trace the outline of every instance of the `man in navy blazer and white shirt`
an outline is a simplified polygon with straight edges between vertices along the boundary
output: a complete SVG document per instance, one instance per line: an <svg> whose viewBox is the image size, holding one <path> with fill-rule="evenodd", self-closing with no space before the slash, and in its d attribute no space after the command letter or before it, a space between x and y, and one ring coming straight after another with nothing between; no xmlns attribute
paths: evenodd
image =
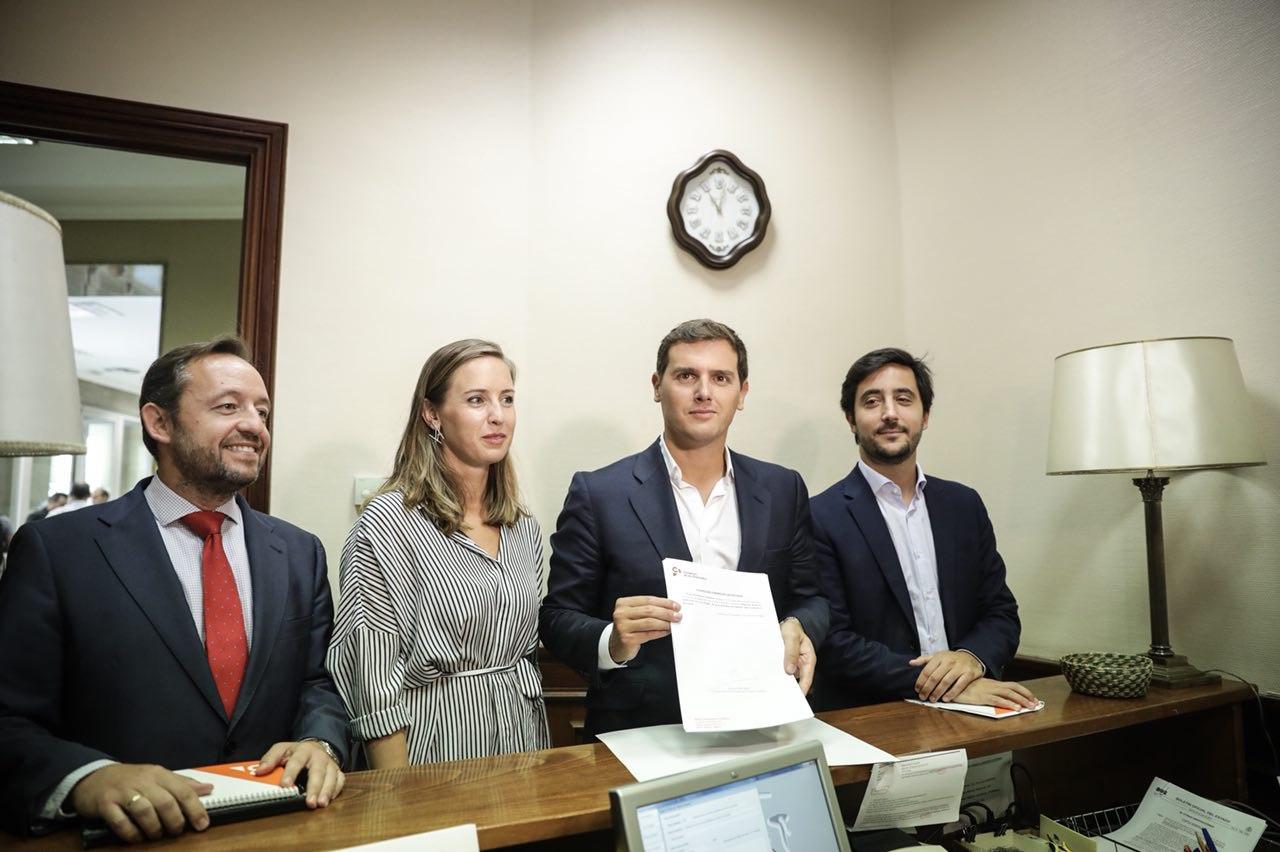
<svg viewBox="0 0 1280 852"><path fill-rule="evenodd" d="M666 597L661 563L664 558L690 560L724 569L767 573L785 647L782 665L808 692L816 657L814 649L827 631L828 609L816 583L806 488L797 472L731 452L726 446L728 430L748 391L746 348L732 328L710 320L691 320L676 327L661 342L651 384L663 415L663 433L650 448L597 471L575 474L552 540L548 592L540 612L540 637L551 653L588 677L586 731L591 734L681 721L669 626L681 618L677 604Z"/></svg>
<svg viewBox="0 0 1280 852"><path fill-rule="evenodd" d="M346 753L346 712L323 664L333 620L323 547L315 536L250 508L236 492L256 479L270 444L267 390L240 340L226 338L178 348L156 359L143 380L139 406L147 447L157 459L159 472L119 499L23 527L16 536L0 592L0 814L9 831L31 833L73 816L102 819L123 840L134 841L208 827L208 815L197 797L211 790L169 770L241 760L260 760L262 772L283 765L285 785L307 771L307 805L323 808L344 786L340 765Z"/></svg>
<svg viewBox="0 0 1280 852"><path fill-rule="evenodd" d="M978 493L964 485L923 474L916 457L934 398L929 366L901 349L881 349L866 354L852 365L841 388L841 405L860 451L860 460L849 475L811 500L818 566L831 609L831 627L820 657L813 702L821 710L907 697L1014 708L1035 705L1034 696L1022 685L998 680L1017 649L1020 631L1016 602L1006 583L1004 564L997 551L992 526Z"/></svg>

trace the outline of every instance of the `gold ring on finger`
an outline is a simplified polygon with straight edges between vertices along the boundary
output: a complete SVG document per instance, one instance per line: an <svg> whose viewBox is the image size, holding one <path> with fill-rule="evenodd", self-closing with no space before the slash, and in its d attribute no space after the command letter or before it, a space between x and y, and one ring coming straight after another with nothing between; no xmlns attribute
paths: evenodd
<svg viewBox="0 0 1280 852"><path fill-rule="evenodd" d="M126 807L132 807L134 804L143 799L143 794L137 792L126 802Z"/></svg>

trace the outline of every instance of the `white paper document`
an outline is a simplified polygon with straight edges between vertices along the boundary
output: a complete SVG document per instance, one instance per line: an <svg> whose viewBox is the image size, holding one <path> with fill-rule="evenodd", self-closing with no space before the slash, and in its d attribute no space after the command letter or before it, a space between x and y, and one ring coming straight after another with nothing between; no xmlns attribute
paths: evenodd
<svg viewBox="0 0 1280 852"><path fill-rule="evenodd" d="M1155 778L1134 815L1123 827L1098 839L1098 851L1117 848L1116 843L1106 843L1108 839L1141 852L1184 852L1184 847L1196 852L1252 852L1265 827L1263 820L1194 794L1159 778Z"/></svg>
<svg viewBox="0 0 1280 852"><path fill-rule="evenodd" d="M859 765L895 761L892 755L817 719L812 718L765 730L715 733L689 733L679 723L603 733L598 737L638 781L646 781L807 740L818 740L822 745L829 766Z"/></svg>
<svg viewBox="0 0 1280 852"><path fill-rule="evenodd" d="M1003 752L969 760L963 788L961 803L981 802L991 809L996 817L1003 815L1015 799L1015 793L1010 772L1013 759L1013 752ZM950 833L962 827L961 821L947 826L946 832ZM1082 852L1073 846L1071 852Z"/></svg>
<svg viewBox="0 0 1280 852"><path fill-rule="evenodd" d="M728 571L679 560L665 559L663 565L668 597L680 604L682 620L672 624L672 639L683 726L689 732L739 731L770 727L814 716L794 677L783 671L784 647L766 573Z"/></svg>
<svg viewBox="0 0 1280 852"><path fill-rule="evenodd" d="M962 749L903 757L890 764L878 764L874 767L854 826L855 830L914 827L919 825L942 824L957 821L968 765L966 752Z"/></svg>
<svg viewBox="0 0 1280 852"><path fill-rule="evenodd" d="M987 705L980 705L949 702L929 702L913 699L905 699L910 703L942 710L947 710L966 713L991 718L1002 718L1041 711L1045 705L1044 700L1039 700L1034 708L1021 707L1016 709L1000 708Z"/></svg>
<svg viewBox="0 0 1280 852"><path fill-rule="evenodd" d="M476 824L466 824L443 829L410 835L346 848L341 852L480 852Z"/></svg>

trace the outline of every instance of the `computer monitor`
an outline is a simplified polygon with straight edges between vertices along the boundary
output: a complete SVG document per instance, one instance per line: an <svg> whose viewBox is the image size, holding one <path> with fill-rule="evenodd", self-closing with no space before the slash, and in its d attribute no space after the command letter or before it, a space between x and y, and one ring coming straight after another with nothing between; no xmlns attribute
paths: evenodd
<svg viewBox="0 0 1280 852"><path fill-rule="evenodd" d="M821 744L807 741L663 778L618 788L610 792L617 849L632 852L815 852L849 852L848 841Z"/></svg>

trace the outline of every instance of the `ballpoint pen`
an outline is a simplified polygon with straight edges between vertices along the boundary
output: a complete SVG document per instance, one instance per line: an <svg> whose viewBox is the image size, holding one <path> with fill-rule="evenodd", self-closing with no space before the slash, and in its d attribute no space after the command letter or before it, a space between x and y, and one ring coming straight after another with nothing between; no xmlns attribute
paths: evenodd
<svg viewBox="0 0 1280 852"><path fill-rule="evenodd" d="M1204 840L1208 848L1208 852L1218 852L1217 848L1208 831L1207 828L1202 828L1201 831L1203 834Z"/></svg>

